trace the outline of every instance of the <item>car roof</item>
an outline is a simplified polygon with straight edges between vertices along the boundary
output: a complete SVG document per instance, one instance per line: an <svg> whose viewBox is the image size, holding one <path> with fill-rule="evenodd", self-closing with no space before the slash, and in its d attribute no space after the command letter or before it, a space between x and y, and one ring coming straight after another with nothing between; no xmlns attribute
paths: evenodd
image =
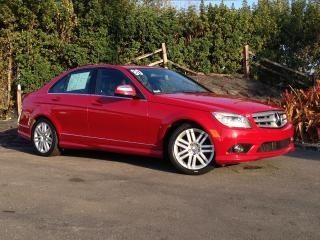
<svg viewBox="0 0 320 240"><path fill-rule="evenodd" d="M128 64L124 65L116 64L108 64L101 63L97 64L89 64L81 65L77 67L71 69L81 69L91 67L89 68L96 67L105 67L122 68L128 69L135 68L145 68L158 69L162 67L146 66L140 65Z"/></svg>

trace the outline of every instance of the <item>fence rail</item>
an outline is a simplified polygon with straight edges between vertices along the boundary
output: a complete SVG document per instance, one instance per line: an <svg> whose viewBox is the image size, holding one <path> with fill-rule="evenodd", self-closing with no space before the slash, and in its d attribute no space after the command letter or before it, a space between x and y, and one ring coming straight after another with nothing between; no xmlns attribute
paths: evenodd
<svg viewBox="0 0 320 240"><path fill-rule="evenodd" d="M154 62L148 64L148 66L154 66L161 65L166 68L168 68L169 64L170 64L175 67L182 70L187 73L194 75L198 75L202 73L200 73L190 69L187 67L176 63L168 59L166 45L167 44L163 43L161 44L161 48L156 50L151 53L147 53L137 57L133 59L129 62L126 64L131 64L132 62L136 62L143 59L150 57L157 54L161 54L161 59Z"/></svg>
<svg viewBox="0 0 320 240"><path fill-rule="evenodd" d="M311 82L313 78L313 76L296 70L289 67L283 65L277 62L271 60L267 58L261 57L260 56L259 61L253 62L255 61L250 61L251 57L257 57L256 54L249 49L249 45L245 45L243 48L243 71L245 75L245 76L249 77L251 72L251 65L258 67L263 70L279 76L284 78L288 78L289 77L287 74L283 73L283 70L290 73L307 79ZM298 79L293 80L300 85L305 85L306 83ZM271 69L270 66L273 66L279 69L281 69L281 71L277 71L276 69Z"/></svg>

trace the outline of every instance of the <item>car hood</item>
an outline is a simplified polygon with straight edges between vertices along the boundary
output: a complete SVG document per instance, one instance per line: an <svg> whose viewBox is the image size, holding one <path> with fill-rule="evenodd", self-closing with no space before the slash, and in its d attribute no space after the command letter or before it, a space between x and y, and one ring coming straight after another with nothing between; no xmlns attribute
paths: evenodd
<svg viewBox="0 0 320 240"><path fill-rule="evenodd" d="M243 98L232 97L219 95L212 93L176 93L174 94L165 94L157 95L157 99L161 102L167 104L178 105L183 107L194 108L203 110L216 111L220 111L231 112L241 114L248 114L256 112L260 112L274 110L278 110L279 107L267 105L261 102L256 101Z"/></svg>

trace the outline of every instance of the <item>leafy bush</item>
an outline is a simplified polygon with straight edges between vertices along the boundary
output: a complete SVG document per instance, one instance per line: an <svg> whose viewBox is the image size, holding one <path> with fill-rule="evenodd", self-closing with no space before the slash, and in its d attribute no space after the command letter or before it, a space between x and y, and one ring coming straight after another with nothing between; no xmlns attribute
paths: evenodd
<svg viewBox="0 0 320 240"><path fill-rule="evenodd" d="M319 80L315 86L306 90L299 89L295 89L287 90L283 93L282 98L282 105L287 113L288 119L292 122L295 127L295 136L296 140L304 142L311 142L315 143L320 141L319 130L320 132L320 82Z"/></svg>

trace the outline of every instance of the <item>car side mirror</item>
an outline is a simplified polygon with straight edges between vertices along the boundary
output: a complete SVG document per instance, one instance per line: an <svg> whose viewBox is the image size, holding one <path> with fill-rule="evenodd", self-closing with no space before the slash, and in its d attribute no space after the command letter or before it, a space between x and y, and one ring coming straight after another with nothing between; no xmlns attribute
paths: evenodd
<svg viewBox="0 0 320 240"><path fill-rule="evenodd" d="M137 96L137 95L136 91L134 87L130 85L120 85L116 87L115 91L115 95L118 96L132 97L133 98Z"/></svg>

